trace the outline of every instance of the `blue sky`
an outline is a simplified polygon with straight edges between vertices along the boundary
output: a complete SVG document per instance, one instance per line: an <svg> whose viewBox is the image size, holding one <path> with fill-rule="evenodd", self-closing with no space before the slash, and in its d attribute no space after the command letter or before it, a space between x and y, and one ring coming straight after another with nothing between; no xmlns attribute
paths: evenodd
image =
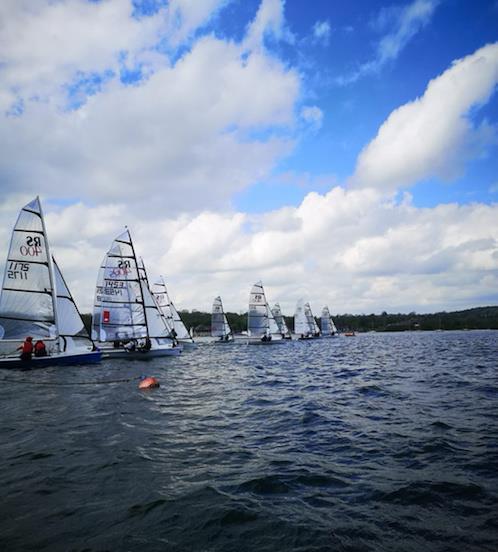
<svg viewBox="0 0 498 552"><path fill-rule="evenodd" d="M400 14L411 2L387 2L371 1L339 2L317 1L312 3L296 0L286 3L285 11L289 31L295 36L295 43L277 49L289 64L296 64L306 77L307 86L305 92L324 113L323 123L319 131L306 133L300 140L293 154L278 165L276 172L305 172L316 175L330 175L343 182L352 174L359 151L375 136L379 126L395 108L422 95L429 81L444 72L453 61L470 54L481 46L498 38L498 2L454 0L435 2L432 15L419 25L414 25L413 35L400 50L398 55L384 64L376 71L348 83L339 83L338 78L352 76L361 66L375 59L377 46L385 36L396 32L400 23ZM464 173L449 182L438 179L425 180L411 188L414 204L423 207L430 207L445 202L457 202L461 204L478 201L489 202L498 201L498 192L492 188L498 182L498 158L496 145L467 165ZM287 202L297 205L310 189L303 186L259 182L235 199L237 207L255 212L277 207ZM474 121L486 120L495 125L498 120L498 97L496 93L487 104L475 110ZM240 11L234 8L221 13L221 23L234 16L239 30L244 28L249 4L256 10L257 2L247 2ZM310 34L317 21L326 23L330 30L322 40L311 38ZM382 13L385 20L381 26Z"/></svg>
<svg viewBox="0 0 498 552"><path fill-rule="evenodd" d="M5 250L17 209L38 194L42 199L51 243L83 309L91 307L98 261L126 223L152 275L165 274L173 284L179 306L208 309L213 297L221 294L227 309L244 310L251 284L261 279L288 314L301 296L320 307L327 303L333 312L430 311L498 303L498 0L357 0L350 2L287 0L14 0L0 3L0 20L7 22L0 31L0 183L0 242Z"/></svg>

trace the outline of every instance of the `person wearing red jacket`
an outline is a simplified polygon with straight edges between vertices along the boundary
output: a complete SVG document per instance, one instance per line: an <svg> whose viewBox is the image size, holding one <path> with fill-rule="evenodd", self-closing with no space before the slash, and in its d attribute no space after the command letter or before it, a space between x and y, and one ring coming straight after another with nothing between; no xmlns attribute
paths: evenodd
<svg viewBox="0 0 498 552"><path fill-rule="evenodd" d="M31 360L33 351L33 348L32 337L28 336L30 337L26 337L26 339L24 343L19 348L18 346L18 350L21 350L21 355L20 357L22 361L27 361Z"/></svg>

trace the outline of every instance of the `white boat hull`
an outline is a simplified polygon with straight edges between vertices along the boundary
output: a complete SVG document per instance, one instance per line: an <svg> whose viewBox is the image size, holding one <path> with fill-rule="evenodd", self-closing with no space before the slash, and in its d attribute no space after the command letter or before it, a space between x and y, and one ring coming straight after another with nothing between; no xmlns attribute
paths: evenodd
<svg viewBox="0 0 498 552"><path fill-rule="evenodd" d="M140 350L128 351L122 347L115 348L106 344L99 343L99 346L101 350L103 359L116 359L139 360L146 360L154 358L169 356L177 356L181 354L182 350L182 346L170 347L162 347L152 348L148 350Z"/></svg>

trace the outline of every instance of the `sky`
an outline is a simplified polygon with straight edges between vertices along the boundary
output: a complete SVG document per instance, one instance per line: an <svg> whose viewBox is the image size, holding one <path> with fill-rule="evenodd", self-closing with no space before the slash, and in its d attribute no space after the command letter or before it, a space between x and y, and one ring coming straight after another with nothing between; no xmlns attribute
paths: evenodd
<svg viewBox="0 0 498 552"><path fill-rule="evenodd" d="M431 312L498 304L498 0L412 0L335 2L316 0L3 0L0 4L0 263L5 262L11 231L21 207L39 194L52 250L82 311L91 312L98 265L114 238L127 225L152 280L163 274L178 308L210 310L214 297L221 294L226 311L244 312L252 283L262 279L270 303L279 301L285 314L292 315L298 298L309 300L316 315L327 304L332 313Z"/></svg>

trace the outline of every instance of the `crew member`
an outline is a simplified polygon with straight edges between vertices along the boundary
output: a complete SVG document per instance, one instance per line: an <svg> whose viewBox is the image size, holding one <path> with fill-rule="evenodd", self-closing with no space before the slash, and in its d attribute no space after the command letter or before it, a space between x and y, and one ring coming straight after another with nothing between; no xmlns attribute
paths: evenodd
<svg viewBox="0 0 498 552"><path fill-rule="evenodd" d="M34 348L34 356L36 357L40 357L47 356L47 352L45 342L44 344L43 340L39 340L35 343Z"/></svg>
<svg viewBox="0 0 498 552"><path fill-rule="evenodd" d="M28 336L23 344L17 348L17 350L21 350L21 354L20 357L22 361L27 361L31 360L33 351L33 348L32 337Z"/></svg>

